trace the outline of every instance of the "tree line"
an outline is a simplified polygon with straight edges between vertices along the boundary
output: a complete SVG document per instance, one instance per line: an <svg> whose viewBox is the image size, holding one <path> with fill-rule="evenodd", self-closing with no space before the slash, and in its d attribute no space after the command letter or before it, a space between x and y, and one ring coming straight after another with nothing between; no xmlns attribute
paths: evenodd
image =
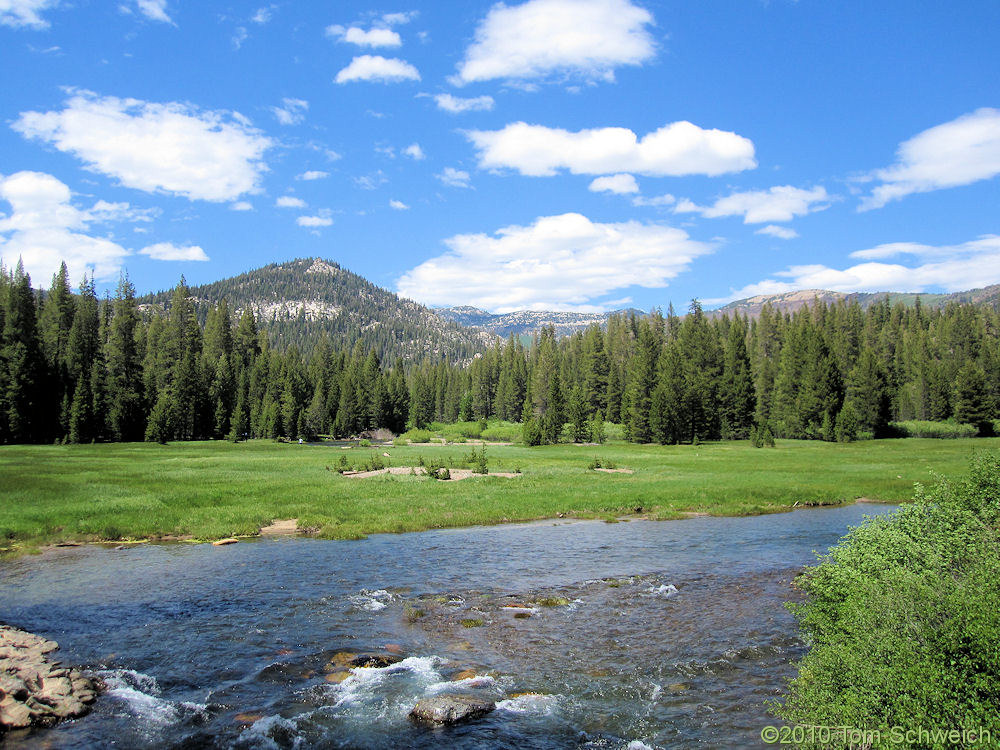
<svg viewBox="0 0 1000 750"><path fill-rule="evenodd" d="M387 367L358 340L349 351L322 340L305 356L294 344L281 351L271 347L249 308L236 315L224 298L200 321L183 278L164 309L142 311L127 276L120 280L113 298L98 299L93 280L85 279L74 295L63 264L46 293L36 293L20 263L14 271L0 270L0 441L7 443L269 438L347 437L383 427L395 433L440 422L493 419L521 422L525 443L602 440L605 422L620 424L628 441L672 443L768 436L829 440L887 436L892 420L950 420L977 425L985 435L1000 412L1000 313L994 308L953 304L940 310L880 302L864 310L856 303L814 303L791 314L766 306L758 318L707 316L695 300L686 314L614 315L607 322L558 340L552 327L541 330L527 347L513 336L460 363L443 357Z"/></svg>

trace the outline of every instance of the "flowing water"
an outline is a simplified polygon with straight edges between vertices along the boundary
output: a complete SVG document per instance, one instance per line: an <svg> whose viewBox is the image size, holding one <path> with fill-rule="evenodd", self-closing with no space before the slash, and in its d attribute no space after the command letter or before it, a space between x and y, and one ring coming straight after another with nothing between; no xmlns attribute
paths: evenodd
<svg viewBox="0 0 1000 750"><path fill-rule="evenodd" d="M551 522L376 536L352 543L297 538L267 539L224 547L183 544L140 545L124 549L74 548L0 564L0 619L59 641L61 661L85 666L102 677L108 687L88 716L47 730L10 735L0 743L7 748L119 747L124 748L620 748L757 747L761 727L772 722L764 702L778 696L803 648L784 603L797 597L789 581L866 514L888 512L889 506L856 505L747 518L696 518L673 522ZM496 700L497 710L483 719L441 730L415 725L406 716L418 699L442 692L469 692ZM391 654L403 659L390 666L358 668L347 677L335 664L338 652Z"/></svg>

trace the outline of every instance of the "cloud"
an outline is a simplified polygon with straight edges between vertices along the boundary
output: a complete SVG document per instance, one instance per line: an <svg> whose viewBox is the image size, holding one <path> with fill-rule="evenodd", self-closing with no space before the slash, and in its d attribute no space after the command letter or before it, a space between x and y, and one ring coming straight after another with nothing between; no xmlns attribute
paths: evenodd
<svg viewBox="0 0 1000 750"><path fill-rule="evenodd" d="M881 181L863 201L859 209L866 210L882 207L891 201L899 200L908 195L964 185L991 178L1000 174L1000 109L982 108L951 121L928 129L901 144L897 151L897 164L877 171L872 176Z"/></svg>
<svg viewBox="0 0 1000 750"><path fill-rule="evenodd" d="M391 29L375 27L366 31L354 26L346 28L340 25L332 25L325 28L326 35L339 41L349 43L358 46L374 48L381 47L399 47L402 43L400 35Z"/></svg>
<svg viewBox="0 0 1000 750"><path fill-rule="evenodd" d="M168 242L162 242L142 248L139 253L157 260L170 261L208 261L209 257L200 246L178 246Z"/></svg>
<svg viewBox="0 0 1000 750"><path fill-rule="evenodd" d="M307 205L305 201L296 197L287 195L278 197L275 203L275 207L286 208L303 208Z"/></svg>
<svg viewBox="0 0 1000 750"><path fill-rule="evenodd" d="M404 211L405 210L409 210L410 206L398 200L392 199L389 203L390 207L396 210Z"/></svg>
<svg viewBox="0 0 1000 750"><path fill-rule="evenodd" d="M787 240L793 239L799 237L799 233L790 228L771 224L756 230L755 234L765 235Z"/></svg>
<svg viewBox="0 0 1000 750"><path fill-rule="evenodd" d="M167 4L167 0L136 0L135 4L138 10L148 19L160 22L172 24L172 20L166 11Z"/></svg>
<svg viewBox="0 0 1000 750"><path fill-rule="evenodd" d="M405 25L414 19L419 15L419 11L409 11L407 12L398 12L384 13L381 17L382 22L390 26L397 25Z"/></svg>
<svg viewBox="0 0 1000 750"><path fill-rule="evenodd" d="M658 207L670 206L676 203L676 198L671 194L662 194L664 195L647 198L642 196L637 196L632 199L633 206Z"/></svg>
<svg viewBox="0 0 1000 750"><path fill-rule="evenodd" d="M822 289L843 292L879 292L890 291L919 293L937 289L953 292L1000 283L1000 235L985 235L971 241L952 246L932 246L906 242L885 244L851 253L851 257L869 261L838 270L821 264L800 265L775 273L775 277L733 291L730 296L705 302L715 304L760 294L770 294L807 289ZM901 255L914 257L922 261L915 265L875 262L869 259L885 259Z"/></svg>
<svg viewBox="0 0 1000 750"><path fill-rule="evenodd" d="M446 185L453 187L466 188L470 188L470 176L468 172L450 167L445 167L443 171L434 176Z"/></svg>
<svg viewBox="0 0 1000 750"><path fill-rule="evenodd" d="M283 98L281 107L270 107L271 111L282 125L293 125L301 123L305 118L305 114L309 107L308 101L294 98Z"/></svg>
<svg viewBox="0 0 1000 750"><path fill-rule="evenodd" d="M273 5L259 8L251 18L252 22L259 25L263 25L269 23L273 16L273 12L276 6Z"/></svg>
<svg viewBox="0 0 1000 750"><path fill-rule="evenodd" d="M59 0L0 0L0 25L15 27L27 26L36 29L48 28L50 23L41 16L41 12L53 7L57 4Z"/></svg>
<svg viewBox="0 0 1000 750"><path fill-rule="evenodd" d="M447 93L444 93L433 96L438 108L444 111L455 114L463 113L473 111L489 111L493 109L495 105L493 97L486 95L470 98L465 98L457 97Z"/></svg>
<svg viewBox="0 0 1000 750"><path fill-rule="evenodd" d="M600 177L593 180L590 184L588 189L593 192L609 192L620 195L638 193L639 188L634 176L626 173L609 176Z"/></svg>
<svg viewBox="0 0 1000 750"><path fill-rule="evenodd" d="M431 305L451 305L468 304L498 312L526 309L545 310L574 308L595 310L606 309L613 301L598 301L602 296L634 285L659 289L690 266L694 259L713 251L710 245L692 240L684 231L668 226L631 221L622 223L597 223L577 213L540 217L530 226L508 226L492 234L460 234L444 240L449 252L420 264L400 277L397 288L400 294Z"/></svg>
<svg viewBox="0 0 1000 750"><path fill-rule="evenodd" d="M703 129L689 122L682 121L667 125L639 139L635 133L627 128L611 127L573 132L520 122L509 124L499 131L467 131L466 135L478 151L479 167L487 169L511 168L530 176L552 176L563 168L575 174L606 174L629 172L649 176L717 175L756 168L753 142L732 132Z"/></svg>
<svg viewBox="0 0 1000 750"><path fill-rule="evenodd" d="M246 193L256 191L266 167L262 156L273 143L239 114L197 110L193 106L179 103L153 103L140 100L98 96L91 91L72 92L62 111L23 112L12 127L24 136L46 142L81 159L89 169L115 178L123 185L148 192L167 192L195 199L219 202L230 201Z"/></svg>
<svg viewBox="0 0 1000 750"><path fill-rule="evenodd" d="M229 209L236 211L249 211L253 210L253 206L250 202L244 201L239 201L231 204Z"/></svg>
<svg viewBox="0 0 1000 750"><path fill-rule="evenodd" d="M317 170L309 170L296 176L296 180L313 181L323 179L329 176L328 172Z"/></svg>
<svg viewBox="0 0 1000 750"><path fill-rule="evenodd" d="M403 154L410 157L416 161L423 160L427 157L418 143L414 143L403 150Z"/></svg>
<svg viewBox="0 0 1000 750"><path fill-rule="evenodd" d="M36 285L44 285L64 260L67 264L71 279L80 279L85 273L101 280L113 279L118 274L123 259L131 253L114 241L87 233L91 224L131 218L129 204L112 204L100 201L91 209L79 209L72 205L70 188L50 174L28 171L22 171L5 177L0 174L0 199L10 204L12 211L9 216L0 216L0 258L9 269L21 259Z"/></svg>
<svg viewBox="0 0 1000 750"><path fill-rule="evenodd" d="M719 199L710 206L699 206L687 199L680 200L674 210L677 213L697 213L707 218L714 218L734 216L744 216L744 224L791 221L795 217L826 209L835 197L829 195L822 186L806 190L787 185L773 187L768 190L752 191L735 193Z"/></svg>
<svg viewBox="0 0 1000 750"><path fill-rule="evenodd" d="M493 6L476 30L474 42L469 46L453 80L456 85L495 79L521 80L545 78L554 74L581 77L587 80L613 80L615 68L624 65L639 65L655 55L655 45L646 27L653 24L653 17L648 11L625 0L531 0L520 5L508 6L501 2Z"/></svg>
<svg viewBox="0 0 1000 750"><path fill-rule="evenodd" d="M307 216L299 216L296 221L299 226L309 228L327 227L333 224L333 220L330 216L330 212L327 208L319 211L317 215Z"/></svg>
<svg viewBox="0 0 1000 750"><path fill-rule="evenodd" d="M381 56L364 55L354 58L348 66L338 72L334 82L340 84L356 81L364 81L388 83L409 80L420 80L420 75L416 68L405 61L395 58L385 58Z"/></svg>

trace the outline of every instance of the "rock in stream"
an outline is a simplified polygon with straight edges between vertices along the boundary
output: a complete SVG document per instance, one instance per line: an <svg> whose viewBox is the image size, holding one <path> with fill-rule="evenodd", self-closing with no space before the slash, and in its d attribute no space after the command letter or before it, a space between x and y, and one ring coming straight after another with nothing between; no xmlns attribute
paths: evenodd
<svg viewBox="0 0 1000 750"><path fill-rule="evenodd" d="M0 735L8 730L51 725L61 720L78 717L88 713L99 690L98 684L78 670L61 666L59 662L49 659L48 655L59 648L58 643L7 625L0 625Z"/></svg>

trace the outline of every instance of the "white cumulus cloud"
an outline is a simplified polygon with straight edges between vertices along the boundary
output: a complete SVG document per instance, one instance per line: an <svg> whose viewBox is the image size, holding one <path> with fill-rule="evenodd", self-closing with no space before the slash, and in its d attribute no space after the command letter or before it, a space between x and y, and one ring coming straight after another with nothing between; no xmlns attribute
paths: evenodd
<svg viewBox="0 0 1000 750"><path fill-rule="evenodd" d="M453 187L466 188L470 188L470 175L468 172L451 167L445 167L443 171L434 176L444 184Z"/></svg>
<svg viewBox="0 0 1000 750"><path fill-rule="evenodd" d="M244 212L253 210L253 206L250 202L246 201L238 201L231 204L230 207L231 210Z"/></svg>
<svg viewBox="0 0 1000 750"><path fill-rule="evenodd" d="M632 286L663 288L698 257L713 251L710 245L691 239L684 231L667 226L633 221L618 223L597 223L577 213L537 218L530 226L508 226L491 234L460 234L445 240L448 251L417 266L401 277L396 288L400 294L430 305L471 305L499 312L527 309L606 309L621 300L601 300L608 293Z"/></svg>
<svg viewBox="0 0 1000 750"><path fill-rule="evenodd" d="M799 237L798 232L788 227L784 227L776 225L770 224L755 231L755 234L765 235L787 240L793 239Z"/></svg>
<svg viewBox="0 0 1000 750"><path fill-rule="evenodd" d="M140 13L150 20L166 23L174 23L167 12L167 0L135 0L135 4Z"/></svg>
<svg viewBox="0 0 1000 750"><path fill-rule="evenodd" d="M637 182L634 176L630 174L624 173L609 176L599 177L593 180L590 184L588 189L593 192L609 192L621 195L639 193L639 188Z"/></svg>
<svg viewBox="0 0 1000 750"><path fill-rule="evenodd" d="M676 213L698 213L707 218L714 218L734 216L743 216L745 224L772 222L787 222L796 217L827 208L833 199L822 186L806 190L786 185L772 187L766 190L739 192L718 199L711 206L699 206L687 199L680 200L674 209Z"/></svg>
<svg viewBox="0 0 1000 750"><path fill-rule="evenodd" d="M530 176L552 176L563 168L575 174L606 174L628 172L649 176L717 175L756 168L753 142L732 132L703 129L689 122L679 121L665 126L639 139L631 129L617 127L587 129L575 132L519 122L512 123L497 131L467 131L466 135L478 151L479 167L489 169L511 168Z"/></svg>
<svg viewBox="0 0 1000 750"><path fill-rule="evenodd" d="M420 80L420 74L413 65L397 58L387 58L376 55L363 55L354 58L349 65L338 72L334 81L339 84L356 81L364 81L388 83L410 80Z"/></svg>
<svg viewBox="0 0 1000 750"><path fill-rule="evenodd" d="M653 17L648 11L627 0L530 0L519 5L509 6L501 2L494 5L476 29L474 42L469 46L453 80L457 84L496 79L521 80L543 78L556 74L579 76L589 80L611 80L617 67L624 65L639 65L655 55L655 45L647 27L653 24Z"/></svg>
<svg viewBox="0 0 1000 750"><path fill-rule="evenodd" d="M897 164L877 171L872 175L880 182L862 202L860 210L879 208L908 195L970 184L1000 175L1000 109L982 108L951 121L928 129L901 144L897 152Z"/></svg>
<svg viewBox="0 0 1000 750"><path fill-rule="evenodd" d="M326 34L332 38L358 46L374 48L381 47L399 47L402 43L400 35L396 32L387 28L373 28L366 30L354 26L345 28L339 25L331 25L326 28Z"/></svg>
<svg viewBox="0 0 1000 750"><path fill-rule="evenodd" d="M325 178L329 176L328 172L317 170L309 170L302 173L296 177L296 179L306 181L313 181Z"/></svg>
<svg viewBox="0 0 1000 750"><path fill-rule="evenodd" d="M27 26L36 29L43 29L49 27L49 22L41 16L42 12L55 6L59 0L0 0L0 25L15 27Z"/></svg>
<svg viewBox="0 0 1000 750"><path fill-rule="evenodd" d="M404 211L409 209L410 206L401 201L395 199L391 199L389 203L390 207L396 210Z"/></svg>
<svg viewBox="0 0 1000 750"><path fill-rule="evenodd" d="M66 262L71 278L75 282L86 274L100 280L113 279L119 272L123 259L131 253L116 242L106 237L96 236L90 225L118 221L149 221L151 212L133 209L129 204L99 201L89 209L78 208L72 204L72 195L69 187L53 176L42 172L23 171L7 176L0 175L0 201L5 201L12 207L9 215L0 215L0 259L9 268L14 267L20 258L35 285L46 285L49 279L58 269L60 262Z"/></svg>
<svg viewBox="0 0 1000 750"><path fill-rule="evenodd" d="M918 293L936 289L954 292L1000 283L1000 235L985 235L974 240L950 246L933 246L908 242L890 243L851 253L851 257L867 261L841 269L818 264L792 266L768 279L735 290L727 297L705 302L717 304L760 294L770 294L807 289L822 289L843 292L879 292L890 291ZM889 259L898 256L910 256L918 260L916 264L877 262L871 259Z"/></svg>
<svg viewBox="0 0 1000 750"><path fill-rule="evenodd" d="M495 105L493 97L486 95L468 98L457 97L447 93L443 93L434 96L434 100L439 109L454 114L458 114L473 111L489 111L493 109Z"/></svg>
<svg viewBox="0 0 1000 750"><path fill-rule="evenodd" d="M286 208L303 208L307 205L305 201L297 197L285 195L278 197L275 203L275 207Z"/></svg>
<svg viewBox="0 0 1000 750"><path fill-rule="evenodd" d="M170 261L208 261L209 257L200 246L178 246L168 242L161 242L143 248L138 252L157 260Z"/></svg>
<svg viewBox="0 0 1000 750"><path fill-rule="evenodd" d="M331 218L329 210L321 210L318 214L310 216L304 215L297 218L296 222L300 227L313 228L326 227L333 224L333 219Z"/></svg>
<svg viewBox="0 0 1000 750"><path fill-rule="evenodd" d="M305 118L305 114L309 106L308 101L295 98L283 98L281 107L270 107L271 111L282 125L293 125L301 123Z"/></svg>
<svg viewBox="0 0 1000 750"><path fill-rule="evenodd" d="M418 143L414 143L403 149L403 154L417 161L425 159L427 157Z"/></svg>
<svg viewBox="0 0 1000 750"><path fill-rule="evenodd" d="M117 179L122 185L149 192L167 192L193 199L222 202L231 200L257 189L266 166L262 156L273 143L239 114L199 110L182 103L154 103L133 99L102 97L88 91L73 91L63 110L44 112L23 112L12 126L25 137L46 142L81 159L90 169Z"/></svg>

